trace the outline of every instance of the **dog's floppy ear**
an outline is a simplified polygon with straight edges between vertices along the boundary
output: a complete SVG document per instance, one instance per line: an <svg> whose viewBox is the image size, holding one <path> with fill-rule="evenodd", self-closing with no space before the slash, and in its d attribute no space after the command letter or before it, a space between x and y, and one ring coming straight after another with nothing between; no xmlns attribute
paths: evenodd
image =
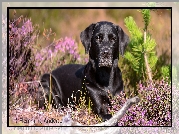
<svg viewBox="0 0 179 134"><path fill-rule="evenodd" d="M88 53L91 46L91 40L93 32L93 30L96 24L92 23L92 24L88 26L85 30L81 32L80 37L81 41L85 48L85 53Z"/></svg>
<svg viewBox="0 0 179 134"><path fill-rule="evenodd" d="M117 26L116 26L118 31L119 43L119 51L122 56L124 55L124 52L129 42L129 36L123 31L121 27Z"/></svg>

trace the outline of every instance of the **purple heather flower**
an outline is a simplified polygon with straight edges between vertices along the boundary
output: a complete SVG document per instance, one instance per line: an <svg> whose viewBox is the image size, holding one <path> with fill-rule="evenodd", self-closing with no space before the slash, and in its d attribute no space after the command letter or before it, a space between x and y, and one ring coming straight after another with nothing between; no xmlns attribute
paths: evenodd
<svg viewBox="0 0 179 134"><path fill-rule="evenodd" d="M129 121L130 120L133 120L133 116L128 116Z"/></svg>
<svg viewBox="0 0 179 134"><path fill-rule="evenodd" d="M139 87L142 88L144 86L141 84L139 84Z"/></svg>
<svg viewBox="0 0 179 134"><path fill-rule="evenodd" d="M89 60L89 58L85 58L85 62L86 64Z"/></svg>
<svg viewBox="0 0 179 134"><path fill-rule="evenodd" d="M12 32L13 33L18 34L16 33L17 31L17 27L13 27L11 28Z"/></svg>
<svg viewBox="0 0 179 134"><path fill-rule="evenodd" d="M160 101L161 100L160 96L157 96L157 100Z"/></svg>
<svg viewBox="0 0 179 134"><path fill-rule="evenodd" d="M146 112L145 111L141 111L142 119L144 117Z"/></svg>
<svg viewBox="0 0 179 134"><path fill-rule="evenodd" d="M147 123L147 125L152 126L153 125L153 121L151 120L150 119Z"/></svg>
<svg viewBox="0 0 179 134"><path fill-rule="evenodd" d="M69 51L70 48L67 44L66 46L66 50Z"/></svg>
<svg viewBox="0 0 179 134"><path fill-rule="evenodd" d="M74 55L72 54L74 54L74 50L72 48L70 51L70 54Z"/></svg>
<svg viewBox="0 0 179 134"><path fill-rule="evenodd" d="M35 59L36 60L42 60L42 57L40 53L37 53Z"/></svg>
<svg viewBox="0 0 179 134"><path fill-rule="evenodd" d="M51 57L52 55L53 54L51 49L49 49L48 52L48 56Z"/></svg>
<svg viewBox="0 0 179 134"><path fill-rule="evenodd" d="M28 33L28 32L32 32L33 30L32 22L29 20L27 20L22 27L23 30Z"/></svg>

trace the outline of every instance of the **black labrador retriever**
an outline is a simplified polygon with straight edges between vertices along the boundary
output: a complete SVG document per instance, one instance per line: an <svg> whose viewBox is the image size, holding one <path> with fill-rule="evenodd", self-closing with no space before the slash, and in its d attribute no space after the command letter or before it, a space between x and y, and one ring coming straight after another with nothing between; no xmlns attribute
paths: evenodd
<svg viewBox="0 0 179 134"><path fill-rule="evenodd" d="M84 31L82 31L80 36L82 44L84 45L86 53L89 53L89 62L85 65L75 64L71 64L65 65L53 70L51 74L44 74L41 78L41 82L42 86L46 93L47 101L50 94L52 95L53 100L52 104L57 107L66 106L69 104L79 104L79 99L84 96L87 103L90 99L92 109L94 113L98 114L103 120L103 121L107 120L113 116L107 112L110 105L109 96L108 98L109 92L113 95L116 95L123 91L123 84L122 75L118 65L119 54L123 55L126 47L129 42L129 38L120 27L110 22L102 21L97 23L89 25ZM44 104L44 100L42 100L40 106L41 108ZM49 79L51 75L51 80ZM51 93L50 92L51 88Z"/></svg>

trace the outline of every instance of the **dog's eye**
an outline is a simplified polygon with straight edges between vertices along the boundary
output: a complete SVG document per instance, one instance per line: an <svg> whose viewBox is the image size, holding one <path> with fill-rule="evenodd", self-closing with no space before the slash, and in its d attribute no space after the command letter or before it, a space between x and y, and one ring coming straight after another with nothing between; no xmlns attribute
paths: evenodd
<svg viewBox="0 0 179 134"><path fill-rule="evenodd" d="M114 41L115 43L116 39L116 36L112 35L114 34L109 34L108 37L110 41Z"/></svg>
<svg viewBox="0 0 179 134"><path fill-rule="evenodd" d="M112 37L111 36L110 41L116 41L116 37Z"/></svg>
<svg viewBox="0 0 179 134"><path fill-rule="evenodd" d="M96 40L101 41L103 40L103 35L98 35L97 37L96 35Z"/></svg>

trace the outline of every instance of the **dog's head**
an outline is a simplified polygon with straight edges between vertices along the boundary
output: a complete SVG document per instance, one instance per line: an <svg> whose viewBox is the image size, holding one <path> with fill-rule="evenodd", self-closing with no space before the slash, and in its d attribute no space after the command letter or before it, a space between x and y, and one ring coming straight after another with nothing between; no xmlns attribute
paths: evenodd
<svg viewBox="0 0 179 134"><path fill-rule="evenodd" d="M95 24L94 23L89 26L83 31L82 31L80 35L81 41L85 48L85 52L88 53L89 51L90 59L92 59L98 67L112 67L114 60L119 59L119 52L122 56L124 53L124 51L126 47L129 42L129 38L124 32L121 27L118 26L110 22L104 21L102 21Z"/></svg>

